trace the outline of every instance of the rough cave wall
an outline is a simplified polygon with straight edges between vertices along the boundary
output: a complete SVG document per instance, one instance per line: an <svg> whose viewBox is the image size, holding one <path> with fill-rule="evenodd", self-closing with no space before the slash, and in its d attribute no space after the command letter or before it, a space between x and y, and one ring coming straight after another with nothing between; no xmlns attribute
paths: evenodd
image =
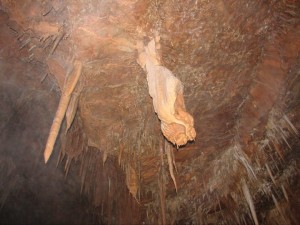
<svg viewBox="0 0 300 225"><path fill-rule="evenodd" d="M46 210L37 220L50 217L53 222L68 222L67 213L79 216L71 218L78 222L83 217L89 221L90 216L83 213L91 206L87 203L78 204L78 208L68 207L71 199L80 202L79 193L83 193L95 207L96 223L157 223L220 224L224 222L231 224L253 223L253 214L249 209L244 187L249 187L257 213L258 221L263 224L286 223L296 224L299 193L292 191L298 187L299 155L295 149L300 148L297 133L299 129L299 5L297 1L216 1L141 1L45 1L39 2L27 1L17 4L13 1L2 1L1 54L1 92L4 100L0 118L4 120L1 136L3 159L9 158L2 170L7 182L14 184L16 176L5 168L20 164L15 171L32 171L31 166L45 172L40 175L33 174L22 180L26 183L30 179L39 184L29 183L28 190L51 183L54 196L66 196L64 201L59 197L64 213L61 219L56 218L50 205L42 207ZM136 62L137 54L132 45L139 40L146 39L153 34L153 29L161 33L162 61L185 85L186 106L194 117L198 139L179 150L172 149L178 170L176 177L178 188L177 194L168 172L168 165L165 153L169 146L160 134L159 123L153 111L144 74ZM55 109L59 92L73 57L83 62L84 68L80 83L83 87L75 120L67 135L62 127L62 146L60 158L68 174L65 187L70 195L56 193L63 182L63 170L54 170L58 151L48 166L42 168L41 153ZM7 219L17 192L7 195L5 185L2 190L7 199L1 212L3 220ZM15 147L15 143L22 142L26 138L22 146L27 149L28 137L17 138L22 134L32 135L31 150L37 160L28 159L21 147ZM47 177L46 183L30 177ZM52 181L46 173L53 174L57 181ZM33 115L32 103L36 108ZM22 133L17 129L26 129ZM80 184L77 176L79 172Z"/></svg>

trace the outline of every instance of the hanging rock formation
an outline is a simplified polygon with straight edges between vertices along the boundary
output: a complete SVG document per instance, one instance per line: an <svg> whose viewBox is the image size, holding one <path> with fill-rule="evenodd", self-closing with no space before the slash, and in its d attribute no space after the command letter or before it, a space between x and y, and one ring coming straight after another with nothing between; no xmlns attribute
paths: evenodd
<svg viewBox="0 0 300 225"><path fill-rule="evenodd" d="M180 80L173 75L171 71L164 67L159 65L159 58L156 52L159 38L160 37L156 36L157 43L153 38L144 48L143 43L138 43L138 53L139 51L138 61L139 65L146 71L149 93L153 100L154 109L158 116L161 122L161 129L165 137L172 143L178 146L184 145L189 141L193 141L196 136L196 132L194 128L194 119L186 110L183 95L183 86Z"/></svg>
<svg viewBox="0 0 300 225"><path fill-rule="evenodd" d="M207 225L222 224L298 225L300 200L300 138L300 75L300 2L295 0L238 0L63 0L23 1L0 0L0 224L20 224L26 222L33 224L199 224ZM56 110L58 117L50 144L44 159L43 155ZM66 80L67 74L76 79ZM51 155L46 166L43 162Z"/></svg>

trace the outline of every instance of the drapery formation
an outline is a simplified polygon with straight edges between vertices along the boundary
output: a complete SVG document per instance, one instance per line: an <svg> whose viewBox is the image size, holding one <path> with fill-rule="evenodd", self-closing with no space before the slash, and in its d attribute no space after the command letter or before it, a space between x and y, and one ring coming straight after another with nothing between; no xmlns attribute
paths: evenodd
<svg viewBox="0 0 300 225"><path fill-rule="evenodd" d="M195 139L196 135L193 118L186 110L183 95L183 86L180 80L173 75L172 72L163 66L159 65L159 57L156 51L160 48L159 41L160 38L157 36L149 42L147 46L144 46L143 42L139 42L137 46L139 54L138 57L138 62L143 69L147 72L147 78L149 93L153 100L154 109L158 116L161 122L161 129L163 134L169 141L178 146L185 145L189 140L191 141Z"/></svg>

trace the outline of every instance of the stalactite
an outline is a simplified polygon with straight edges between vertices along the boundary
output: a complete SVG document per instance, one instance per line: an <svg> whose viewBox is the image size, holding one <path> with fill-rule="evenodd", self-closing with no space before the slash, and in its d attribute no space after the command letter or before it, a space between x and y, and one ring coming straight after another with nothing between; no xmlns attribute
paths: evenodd
<svg viewBox="0 0 300 225"><path fill-rule="evenodd" d="M165 143L165 150L167 157L168 164L169 168L170 175L173 181L176 191L176 192L178 191L177 186L176 179L174 173L174 157L173 159L171 151L174 151L170 148L172 147L166 142Z"/></svg>
<svg viewBox="0 0 300 225"><path fill-rule="evenodd" d="M283 117L285 121L289 124L289 126L292 130L296 136L299 136L299 133L295 126L293 125L289 118L285 115Z"/></svg>
<svg viewBox="0 0 300 225"><path fill-rule="evenodd" d="M285 188L283 184L281 185L282 191L283 193L285 198L287 201L288 202L289 202L289 198Z"/></svg>
<svg viewBox="0 0 300 225"><path fill-rule="evenodd" d="M255 223L255 225L259 225L256 212L255 209L255 208L251 194L247 185L245 181L243 181L242 185L242 189L246 200L250 209L252 217Z"/></svg>
<svg viewBox="0 0 300 225"><path fill-rule="evenodd" d="M276 185L277 185L274 177L267 163L265 165L268 173L271 179L275 186Z"/></svg>
<svg viewBox="0 0 300 225"><path fill-rule="evenodd" d="M162 225L166 225L166 198L165 181L165 177L164 164L164 160L163 145L161 142L160 147L160 167L158 179L159 193L160 201ZM162 142L164 142L163 140Z"/></svg>
<svg viewBox="0 0 300 225"><path fill-rule="evenodd" d="M60 42L63 38L65 34L63 30L62 29L59 33L59 34L56 35L52 48L50 51L49 55L52 55L56 49Z"/></svg>
<svg viewBox="0 0 300 225"><path fill-rule="evenodd" d="M272 198L276 208L278 211L280 215L283 219L284 223L287 224L287 222L284 215L282 210L279 204L279 203L275 197L273 193L272 196Z"/></svg>
<svg viewBox="0 0 300 225"><path fill-rule="evenodd" d="M79 93L75 93L75 91L71 98L66 112L66 121L67 125L66 130L67 131L69 130L73 122L77 111L79 98Z"/></svg>
<svg viewBox="0 0 300 225"><path fill-rule="evenodd" d="M82 72L82 63L79 61L75 61L74 64L73 72L67 76L65 82L64 87L62 91L61 97L57 111L51 127L46 145L44 152L44 158L46 164L48 160L52 153L58 134L68 106L72 94L76 86Z"/></svg>

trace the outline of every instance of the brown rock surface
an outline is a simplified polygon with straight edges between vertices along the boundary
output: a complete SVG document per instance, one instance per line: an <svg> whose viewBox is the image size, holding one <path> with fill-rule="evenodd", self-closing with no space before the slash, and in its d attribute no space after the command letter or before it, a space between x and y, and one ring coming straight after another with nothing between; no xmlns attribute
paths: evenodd
<svg viewBox="0 0 300 225"><path fill-rule="evenodd" d="M76 221L81 224L253 224L256 216L259 224L297 224L299 205L299 137L300 119L299 115L300 25L300 5L298 1L221 0L175 1L118 0L16 1L1 0L0 5L0 104L1 133L0 202L0 222L13 224L26 220L26 223L72 224ZM178 149L165 140L148 91L148 85L145 73L138 63L137 43L141 41L146 44L155 36L156 32L160 34L159 64L173 73L181 82L184 87L183 97L185 110L194 118L194 127L197 134L196 140ZM63 124L54 153L47 165L43 165L42 155L66 77L75 59L82 62L82 73L70 101L70 114L75 115L74 121ZM169 125L180 133L183 129L177 125ZM58 157L60 166L54 167ZM63 179L64 172L68 175Z"/></svg>

